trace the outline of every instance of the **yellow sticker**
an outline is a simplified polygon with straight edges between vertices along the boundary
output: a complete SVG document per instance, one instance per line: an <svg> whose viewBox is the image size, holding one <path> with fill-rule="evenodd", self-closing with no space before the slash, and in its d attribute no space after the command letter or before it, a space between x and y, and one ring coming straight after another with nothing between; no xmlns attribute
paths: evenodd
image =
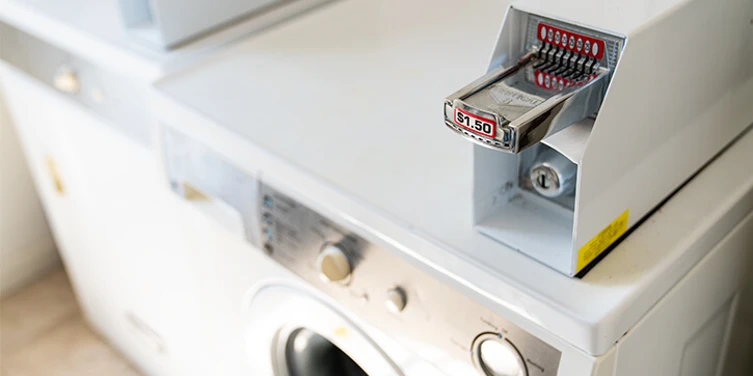
<svg viewBox="0 0 753 376"><path fill-rule="evenodd" d="M576 267L576 272L578 272L586 266L592 261L616 240L627 231L629 209L625 211L589 241L579 249Z"/></svg>

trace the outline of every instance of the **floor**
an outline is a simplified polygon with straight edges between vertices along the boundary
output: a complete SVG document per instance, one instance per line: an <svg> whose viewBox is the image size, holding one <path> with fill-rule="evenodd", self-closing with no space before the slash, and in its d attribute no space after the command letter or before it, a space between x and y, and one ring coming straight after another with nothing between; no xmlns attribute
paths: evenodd
<svg viewBox="0 0 753 376"><path fill-rule="evenodd" d="M89 329L79 309L69 281L63 269L57 268L38 281L0 301L0 376L92 376L96 375L125 376L141 376L136 370L95 333Z"/></svg>

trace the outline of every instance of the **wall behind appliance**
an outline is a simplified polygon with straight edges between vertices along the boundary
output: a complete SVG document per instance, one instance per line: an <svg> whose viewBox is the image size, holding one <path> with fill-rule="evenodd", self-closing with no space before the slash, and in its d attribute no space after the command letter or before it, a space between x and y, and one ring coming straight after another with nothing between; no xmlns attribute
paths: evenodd
<svg viewBox="0 0 753 376"><path fill-rule="evenodd" d="M28 167L6 109L4 102L0 96L0 296L5 296L32 281L59 261L54 241L46 221L44 212L38 198L35 187L28 172Z"/></svg>

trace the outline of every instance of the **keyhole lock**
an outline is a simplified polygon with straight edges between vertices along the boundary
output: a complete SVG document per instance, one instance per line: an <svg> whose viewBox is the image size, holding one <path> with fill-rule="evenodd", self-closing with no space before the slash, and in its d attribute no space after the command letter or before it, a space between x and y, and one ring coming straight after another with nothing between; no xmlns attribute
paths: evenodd
<svg viewBox="0 0 753 376"><path fill-rule="evenodd" d="M539 187L545 189L549 189L551 186L551 180L546 171L543 171L539 170L538 173L537 182Z"/></svg>
<svg viewBox="0 0 753 376"><path fill-rule="evenodd" d="M574 191L577 171L577 166L571 161L554 150L547 150L540 154L533 165L530 171L530 178L531 184L536 192L545 197L553 198L567 195Z"/></svg>
<svg viewBox="0 0 753 376"><path fill-rule="evenodd" d="M542 164L535 167L532 171L532 182L536 191L547 197L553 197L558 195L560 184L557 174L551 167Z"/></svg>

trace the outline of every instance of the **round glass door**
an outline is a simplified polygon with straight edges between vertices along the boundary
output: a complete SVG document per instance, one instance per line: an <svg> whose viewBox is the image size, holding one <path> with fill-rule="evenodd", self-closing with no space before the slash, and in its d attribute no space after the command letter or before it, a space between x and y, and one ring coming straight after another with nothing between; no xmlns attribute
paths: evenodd
<svg viewBox="0 0 753 376"><path fill-rule="evenodd" d="M249 302L247 327L245 333L247 357L252 375L297 376L400 376L404 374L383 348L348 318L346 313L337 309L311 292L296 286L275 283L258 287L254 292ZM400 351L390 347L389 351Z"/></svg>
<svg viewBox="0 0 753 376"><path fill-rule="evenodd" d="M292 331L286 338L279 338L278 361L277 365L282 375L291 376L368 376L354 360L329 340L313 331L305 328L299 328Z"/></svg>

